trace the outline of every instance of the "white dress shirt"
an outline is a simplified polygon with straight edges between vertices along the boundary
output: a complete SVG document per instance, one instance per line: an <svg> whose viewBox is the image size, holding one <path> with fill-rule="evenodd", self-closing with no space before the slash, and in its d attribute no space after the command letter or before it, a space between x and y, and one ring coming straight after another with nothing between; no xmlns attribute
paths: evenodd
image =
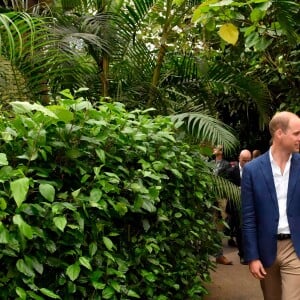
<svg viewBox="0 0 300 300"><path fill-rule="evenodd" d="M280 168L277 164L273 158L271 152L271 148L269 152L273 176L276 192L279 210L279 220L277 233L289 234L290 230L287 217L287 197L289 178L291 159L292 155L291 154L285 166L285 168L282 175Z"/></svg>

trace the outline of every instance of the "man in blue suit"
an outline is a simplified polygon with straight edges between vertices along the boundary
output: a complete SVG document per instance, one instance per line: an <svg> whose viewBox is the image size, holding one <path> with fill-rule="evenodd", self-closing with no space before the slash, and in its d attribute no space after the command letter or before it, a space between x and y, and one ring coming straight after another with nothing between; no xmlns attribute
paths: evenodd
<svg viewBox="0 0 300 300"><path fill-rule="evenodd" d="M300 156L299 152L300 138L300 120L298 116L289 112L279 112L274 115L269 124L269 129L273 143L267 152L245 165L241 185L243 234L244 258L248 262L250 271L255 278L260 279L262 289L265 300L300 300Z"/></svg>

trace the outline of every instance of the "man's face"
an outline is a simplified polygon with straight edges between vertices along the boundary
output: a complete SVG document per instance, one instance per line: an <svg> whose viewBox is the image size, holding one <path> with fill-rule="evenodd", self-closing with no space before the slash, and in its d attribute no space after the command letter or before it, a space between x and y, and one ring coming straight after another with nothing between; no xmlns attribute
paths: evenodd
<svg viewBox="0 0 300 300"><path fill-rule="evenodd" d="M223 153L222 150L222 148L220 147L214 147L213 150L213 155L219 155Z"/></svg>
<svg viewBox="0 0 300 300"><path fill-rule="evenodd" d="M296 118L292 118L289 123L289 125L288 129L284 132L282 132L282 144L283 148L287 150L289 152L299 152L300 142L300 119Z"/></svg>
<svg viewBox="0 0 300 300"><path fill-rule="evenodd" d="M247 162L251 161L251 154L250 152L248 153L241 153L239 157L239 162L242 169Z"/></svg>

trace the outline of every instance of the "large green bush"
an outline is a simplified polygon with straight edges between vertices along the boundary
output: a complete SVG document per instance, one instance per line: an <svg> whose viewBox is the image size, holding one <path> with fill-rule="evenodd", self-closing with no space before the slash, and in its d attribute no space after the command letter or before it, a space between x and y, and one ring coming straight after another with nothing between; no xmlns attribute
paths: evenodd
<svg viewBox="0 0 300 300"><path fill-rule="evenodd" d="M60 104L46 107L25 102L11 102L12 110L1 117L0 174L1 188L0 207L0 299L158 299L201 299L206 291L202 284L209 279L209 272L212 266L208 256L216 251L218 237L213 220L213 198L210 178L206 175L204 163L197 156L193 157L189 146L175 139L171 121L164 117L150 118L147 111L127 112L120 103L101 103L96 109L82 99L74 99L66 90Z"/></svg>

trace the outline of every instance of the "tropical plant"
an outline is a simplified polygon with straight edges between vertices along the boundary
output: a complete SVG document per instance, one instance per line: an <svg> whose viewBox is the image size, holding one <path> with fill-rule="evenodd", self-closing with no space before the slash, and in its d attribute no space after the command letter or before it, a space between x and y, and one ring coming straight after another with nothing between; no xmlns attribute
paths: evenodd
<svg viewBox="0 0 300 300"><path fill-rule="evenodd" d="M208 168L199 154L194 155L193 148L175 138L173 122L167 117L149 117L150 111L138 110L127 112L121 103L101 103L95 108L81 97L75 99L69 91L64 91L58 104L45 107L35 103L21 102L11 102L12 108L10 112L3 112L0 124L1 137L0 156L0 178L2 186L0 201L0 299L44 299L48 298L57 299L201 299L206 292L203 283L209 280L209 272L213 265L209 256L218 250L220 237L213 221L215 195L213 191L213 182L208 174Z"/></svg>
<svg viewBox="0 0 300 300"><path fill-rule="evenodd" d="M298 1L281 0L277 1L240 1L205 1L194 11L193 20L202 25L206 40L207 46L217 50L214 54L217 58L230 65L241 74L245 71L252 77L260 79L267 87L270 95L268 114L272 115L277 109L286 109L298 112L297 102L294 100L299 98L299 59L299 5ZM238 99L230 94L221 94L216 106L222 120L240 132L240 140L257 147L268 148L268 135L263 130L263 124L257 117L257 107L253 106L254 102L241 93ZM247 120L247 122L240 121L242 119Z"/></svg>
<svg viewBox="0 0 300 300"><path fill-rule="evenodd" d="M26 82L42 86L41 90L30 87L30 91L55 95L62 88L77 88L83 86L90 87L89 96L94 95L95 100L99 94L123 101L130 107L156 107L159 112L166 114L177 112L188 112L185 108L186 100L191 99L189 106L197 107L202 104L214 114L214 98L224 91L249 95L254 102L258 104L258 110L264 119L267 99L263 87L244 73L237 77L235 70L224 64L216 63L207 55L207 49L203 44L202 29L191 24L192 10L200 1L161 1L138 0L133 1L122 1L113 6L114 1L73 1L63 1L52 6L51 15L46 19L40 15L16 15L12 13L3 16L7 23L15 26L3 26L2 36L9 42L1 45L6 52L10 52L13 56L7 57L27 78ZM27 49L20 48L18 43L26 37ZM186 42L187 38L195 40L190 44ZM17 21L21 17L20 30Z"/></svg>

